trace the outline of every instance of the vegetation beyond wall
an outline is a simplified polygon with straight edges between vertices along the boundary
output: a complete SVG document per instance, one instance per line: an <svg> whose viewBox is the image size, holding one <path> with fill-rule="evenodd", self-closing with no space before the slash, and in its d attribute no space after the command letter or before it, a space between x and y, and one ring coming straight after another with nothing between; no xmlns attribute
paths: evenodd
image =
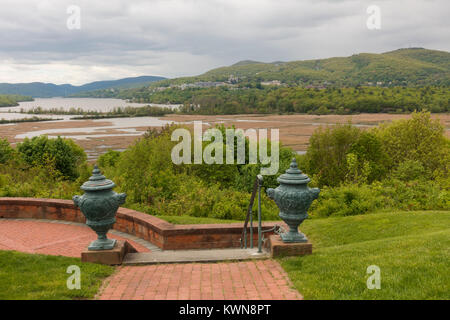
<svg viewBox="0 0 450 320"><path fill-rule="evenodd" d="M212 114L281 113L341 114L352 114L364 112L373 113L387 112L394 113L408 113L416 110L420 111L426 109L436 113L450 111L450 92L447 87L428 86L420 88L398 87L365 87L343 88L329 88L325 89L296 87L264 87L259 82L247 83L243 87L231 88L227 86L208 88L167 88L162 91L155 91L153 87L147 88L126 90L114 92L93 92L86 95L97 97L114 97L142 103L163 103L183 104L180 113Z"/></svg>
<svg viewBox="0 0 450 320"><path fill-rule="evenodd" d="M295 155L291 149L281 146L280 153L280 169L278 175L265 177L263 188L277 187L276 177L285 171L293 156L297 157L299 165L312 179L310 186L319 186L322 190L318 200L314 201L310 211L312 217L344 216L361 214L382 210L402 209L409 210L437 210L450 208L450 142L444 135L444 129L438 120L431 120L429 112L412 113L411 119L397 121L366 131L348 124L319 128L313 135L306 155ZM117 183L117 190L128 194L126 207L154 215L205 217L223 219L243 220L245 216L254 179L261 169L261 164L223 165L192 164L174 165L171 159L171 151L176 142L171 141L171 133L178 126L168 126L160 130L150 130L124 152L110 151L99 158L98 163L106 176ZM79 187L90 175L91 167L87 164L84 152L70 139L38 137L23 142L13 149L6 140L0 140L0 196L12 196L41 197L70 199L74 194L79 193ZM263 195L262 204L262 215L265 220L277 219L278 210L274 202ZM225 127L218 127L224 133Z"/></svg>

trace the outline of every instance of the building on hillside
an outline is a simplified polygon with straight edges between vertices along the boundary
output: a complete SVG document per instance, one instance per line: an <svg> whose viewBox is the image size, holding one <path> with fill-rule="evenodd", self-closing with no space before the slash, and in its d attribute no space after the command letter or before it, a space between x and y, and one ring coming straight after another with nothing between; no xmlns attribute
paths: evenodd
<svg viewBox="0 0 450 320"><path fill-rule="evenodd" d="M281 81L277 80L273 80L269 81L261 82L261 85L266 86L281 86Z"/></svg>

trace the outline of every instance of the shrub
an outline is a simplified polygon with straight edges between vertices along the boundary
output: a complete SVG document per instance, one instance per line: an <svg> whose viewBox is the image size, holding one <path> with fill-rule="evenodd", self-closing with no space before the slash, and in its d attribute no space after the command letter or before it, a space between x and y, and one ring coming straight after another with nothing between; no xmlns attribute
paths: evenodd
<svg viewBox="0 0 450 320"><path fill-rule="evenodd" d="M381 142L373 132L367 131L362 131L356 141L352 145L349 152L355 156L355 160L354 169L358 175L365 174L365 182L370 183L384 178L387 172L387 164L388 158L383 149Z"/></svg>
<svg viewBox="0 0 450 320"><path fill-rule="evenodd" d="M77 181L62 180L59 173L55 172L53 168L39 166L31 167L16 162L14 163L0 164L0 197L25 197L48 198L71 199L74 194L78 192L81 182Z"/></svg>
<svg viewBox="0 0 450 320"><path fill-rule="evenodd" d="M406 210L431 210L448 209L450 206L450 193L449 189L444 188L436 181L424 179L419 179L412 181L403 181L393 178L383 182L383 187L380 191L385 197L389 197L392 204L391 207Z"/></svg>
<svg viewBox="0 0 450 320"><path fill-rule="evenodd" d="M441 182L426 179L422 178L411 181L404 181L394 178L387 179L382 182L376 182L369 185L365 184L361 185L344 185L337 187L325 187L322 189L318 199L314 201L311 207L310 212L311 217L321 218L331 216L342 216L363 214L379 210L390 210L394 209L409 210L444 210L450 207L450 188L444 188Z"/></svg>
<svg viewBox="0 0 450 320"><path fill-rule="evenodd" d="M379 185L369 186L371 185L343 185L343 186L331 188L326 186L322 189L318 200L314 201L311 206L310 213L311 217L345 216L364 214L368 212L378 210L390 205L390 200L379 192Z"/></svg>
<svg viewBox="0 0 450 320"><path fill-rule="evenodd" d="M439 120L432 120L429 112L414 112L410 119L399 120L392 123L383 125L379 128L374 130L374 132L380 140L383 149L390 161L388 169L395 169L402 163L409 160L420 162L427 172L437 174L435 172L444 170L450 160L450 146L448 140L444 135L444 129Z"/></svg>
<svg viewBox="0 0 450 320"><path fill-rule="evenodd" d="M414 160L406 160L398 165L398 166L394 171L392 175L394 179L395 178L402 181L410 181L419 179L423 179L428 177L431 175L426 170L420 161Z"/></svg>
<svg viewBox="0 0 450 320"><path fill-rule="evenodd" d="M218 201L215 204L211 213L211 217L222 219L245 220L247 213L250 200L250 195L247 193L239 192L231 190L223 191ZM261 205L261 215L263 220L278 220L278 210L276 206L268 197L264 195L262 190ZM256 196L252 212L253 210L254 221L257 220L258 210L257 198Z"/></svg>
<svg viewBox="0 0 450 320"><path fill-rule="evenodd" d="M0 139L0 163L5 163L13 158L14 152L14 150L10 145L7 139Z"/></svg>
<svg viewBox="0 0 450 320"><path fill-rule="evenodd" d="M310 144L307 151L306 157L307 173L311 175L316 175L315 179L320 186L328 185L329 186L336 186L345 180L347 173L347 155L353 145L358 139L361 134L361 130L355 127L350 124L339 124L335 126L320 127L314 132L310 139Z"/></svg>
<svg viewBox="0 0 450 320"><path fill-rule="evenodd" d="M127 203L141 203L145 205L152 205L159 198L163 198L168 200L172 199L178 188L178 179L176 176L176 169L171 159L171 150L174 143L170 139L170 135L166 133L154 138L145 138L141 139L122 153L117 162L115 170L107 171L115 174L112 178L119 187L121 191L128 193Z"/></svg>
<svg viewBox="0 0 450 320"><path fill-rule="evenodd" d="M413 112L411 119L399 120L368 131L364 131L351 126L351 124L321 127L315 131L311 137L308 150L302 162L306 165L306 171L319 186L338 186L342 183L370 183L381 180L391 175L397 176L412 170L420 170L421 174L430 179L446 179L450 169L450 141L444 135L444 129L438 120L432 120L429 112Z"/></svg>
<svg viewBox="0 0 450 320"><path fill-rule="evenodd" d="M121 152L113 150L109 150L104 154L103 154L99 157L97 161L98 165L102 168L115 167L120 157L121 153Z"/></svg>
<svg viewBox="0 0 450 320"><path fill-rule="evenodd" d="M174 165L171 159L171 151L176 142L171 141L171 133L177 126L165 127L162 131L149 131L147 135L125 151L116 159L112 152L102 156L100 162L106 166L106 171L111 179L116 182L120 190L128 194L126 206L138 210L157 215L187 215L199 217L208 217L241 220L245 218L250 198L250 194L248 188L252 188L254 179L259 171L260 165L237 164L227 165L188 164ZM265 219L277 219L277 211L276 206L271 200L264 196L262 213ZM292 150L285 148L281 152L281 161L286 168L289 164L292 156ZM114 158L115 168L109 167L109 158ZM274 183L269 178L264 183ZM245 185L249 181L249 186Z"/></svg>
<svg viewBox="0 0 450 320"><path fill-rule="evenodd" d="M26 138L23 142L18 144L17 149L22 159L30 166L54 167L62 176L74 181L79 175L79 168L86 160L86 155L83 149L77 145L70 139L64 139L60 137L54 139L50 139L46 136L41 136L30 139Z"/></svg>

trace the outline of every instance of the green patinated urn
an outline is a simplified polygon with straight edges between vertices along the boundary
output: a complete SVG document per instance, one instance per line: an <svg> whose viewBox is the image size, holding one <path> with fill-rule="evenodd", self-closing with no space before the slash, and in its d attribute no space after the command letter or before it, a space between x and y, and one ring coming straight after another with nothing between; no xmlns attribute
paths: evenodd
<svg viewBox="0 0 450 320"><path fill-rule="evenodd" d="M116 221L115 216L119 206L125 202L126 197L126 193L117 194L112 189L116 186L115 183L103 176L97 166L95 165L92 176L80 188L86 192L81 196L75 195L73 198L75 205L79 207L81 211L86 218L86 224L97 233L98 239L94 241L89 245L88 250L109 250L114 248L116 240L107 238L106 234L112 227Z"/></svg>
<svg viewBox="0 0 450 320"><path fill-rule="evenodd" d="M280 210L279 216L289 227L289 231L282 234L281 235L283 242L307 242L308 240L305 235L298 231L298 227L308 216L307 212L313 200L317 199L320 191L318 188L310 188L306 185L310 182L310 178L299 170L295 157L291 163L289 169L276 180L281 184L275 189L269 188L267 191L267 195L274 200Z"/></svg>

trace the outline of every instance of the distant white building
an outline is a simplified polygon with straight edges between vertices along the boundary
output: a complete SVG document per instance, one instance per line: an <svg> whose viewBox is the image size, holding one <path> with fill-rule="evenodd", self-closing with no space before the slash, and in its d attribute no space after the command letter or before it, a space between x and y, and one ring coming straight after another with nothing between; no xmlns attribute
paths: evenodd
<svg viewBox="0 0 450 320"><path fill-rule="evenodd" d="M266 86L281 86L281 82L278 80L273 80L271 81L261 82L261 85Z"/></svg>

